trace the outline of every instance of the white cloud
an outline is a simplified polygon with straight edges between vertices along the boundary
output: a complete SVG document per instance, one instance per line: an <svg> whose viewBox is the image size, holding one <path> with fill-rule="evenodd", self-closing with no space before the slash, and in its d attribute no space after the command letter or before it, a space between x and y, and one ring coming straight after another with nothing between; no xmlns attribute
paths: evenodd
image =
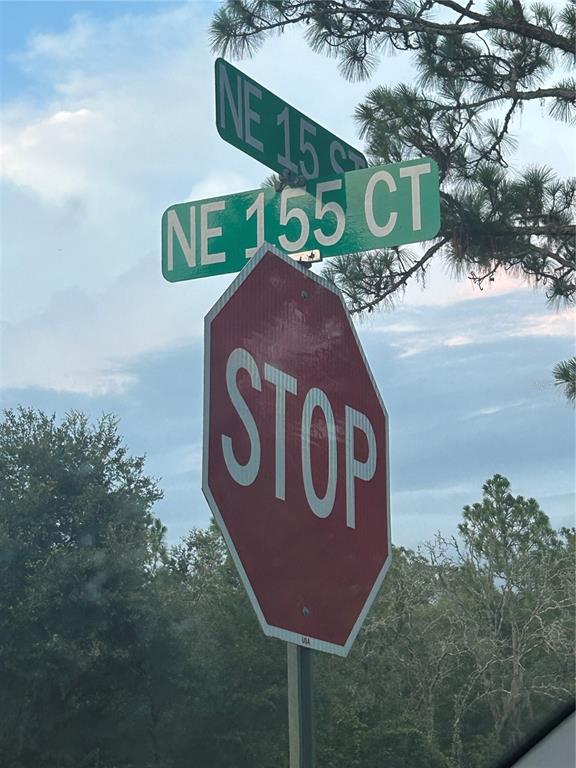
<svg viewBox="0 0 576 768"><path fill-rule="evenodd" d="M211 120L211 63L205 41L210 6L202 2L152 13L126 14L105 21L78 16L67 33L35 36L20 59L34 81L45 84L43 102L20 101L6 105L3 116L2 149L2 226L3 315L14 323L43 310L53 293L67 287L93 293L140 261L141 255L158 246L161 214L168 205L182 199L193 184L221 169L214 161L219 140Z"/></svg>
<svg viewBox="0 0 576 768"><path fill-rule="evenodd" d="M186 198L188 200L199 200L218 196L222 194L222 190L226 190L226 194L234 194L246 190L250 182L246 177L240 174L232 172L210 172L208 175L194 184Z"/></svg>
<svg viewBox="0 0 576 768"><path fill-rule="evenodd" d="M455 335L444 339L442 343L443 346L450 347L465 346L473 343L473 338L469 335Z"/></svg>
<svg viewBox="0 0 576 768"><path fill-rule="evenodd" d="M112 125L103 114L84 108L72 111L60 110L27 125L19 131L11 131L8 126L4 145L1 149L2 172L5 178L17 185L30 188L49 202L58 202L74 196L89 193L93 177L83 160L92 147L108 141L112 132Z"/></svg>
<svg viewBox="0 0 576 768"><path fill-rule="evenodd" d="M184 445L179 445L172 450L164 451L159 461L157 461L158 467L157 471L161 474L168 472L175 475L183 475L189 482L191 477L196 481L199 488L201 484L202 464L203 457L202 450L202 442L198 441Z"/></svg>
<svg viewBox="0 0 576 768"><path fill-rule="evenodd" d="M573 338L576 330L576 315L573 309L566 309L559 312L551 312L545 315L530 314L522 318L518 328L510 332L510 336L566 337Z"/></svg>
<svg viewBox="0 0 576 768"><path fill-rule="evenodd" d="M42 198L62 201L80 191L94 201L112 197L118 203L124 198L147 199L163 174L167 187L178 172L192 170L200 176L210 171L209 159L217 142L210 134L211 93L206 86L211 76L210 56L198 57L195 53L203 46L207 16L195 4L148 15L125 15L108 22L76 17L69 32L53 36L42 35L33 39L23 59L32 77L48 80L47 103L5 110L4 155L11 161L4 173L9 180L30 188ZM62 114L85 118L72 135L70 122L57 119ZM78 187L77 176L90 182ZM195 169L190 159L197 154ZM85 120L92 115L92 124Z"/></svg>
<svg viewBox="0 0 576 768"><path fill-rule="evenodd" d="M139 356L173 345L201 339L203 332L203 317L230 280L226 276L203 282L203 290L194 290L190 283L168 284L159 276L159 266L154 258L145 258L100 293L88 293L80 289L68 289L54 295L47 309L40 314L17 323L4 323L2 329L2 368L1 383L4 388L22 388L31 387L85 393L90 395L119 394L127 390L136 380L129 370L130 363Z"/></svg>
<svg viewBox="0 0 576 768"><path fill-rule="evenodd" d="M415 501L424 501L428 499L433 499L437 500L448 499L454 496L458 496L464 493L470 493L473 489L473 485L461 483L461 484L439 487L432 487L416 488L404 491L398 491L394 493L394 499L399 502L407 503Z"/></svg>
<svg viewBox="0 0 576 768"><path fill-rule="evenodd" d="M574 337L576 328L574 310L566 309L555 312L547 308L544 297L531 291L517 291L510 294L501 296L495 304L495 296L489 305L477 305L475 299L470 298L456 302L431 306L427 309L420 305L405 304L395 309L394 313L380 313L362 321L360 330L364 333L385 337L389 345L398 351L398 357L409 357L438 349L493 344L496 340L543 337L569 339ZM490 307L489 322L485 312L481 311L486 306Z"/></svg>
<svg viewBox="0 0 576 768"><path fill-rule="evenodd" d="M437 260L427 269L424 284L412 281L408 285L405 294L403 304L418 307L442 307L469 300L482 300L489 297L502 296L520 291L528 292L533 290L526 282L517 277L504 273L497 273L493 281L485 284L481 290L465 275L456 275L448 262Z"/></svg>
<svg viewBox="0 0 576 768"><path fill-rule="evenodd" d="M417 323L403 322L391 322L384 325L373 328L368 327L368 330L373 330L385 332L388 335L405 335L419 332L420 327Z"/></svg>
<svg viewBox="0 0 576 768"><path fill-rule="evenodd" d="M534 403L523 399L522 400L495 405L487 406L473 411L465 416L465 420L471 420L479 418L483 418L499 414L505 411L520 408L533 407Z"/></svg>

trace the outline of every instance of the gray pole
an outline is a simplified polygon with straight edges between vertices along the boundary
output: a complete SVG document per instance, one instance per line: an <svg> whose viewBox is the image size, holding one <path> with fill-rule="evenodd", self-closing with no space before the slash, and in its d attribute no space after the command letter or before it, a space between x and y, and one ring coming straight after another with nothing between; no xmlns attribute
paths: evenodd
<svg viewBox="0 0 576 768"><path fill-rule="evenodd" d="M315 745L312 670L312 650L292 643L287 643L288 697L290 768L315 768Z"/></svg>

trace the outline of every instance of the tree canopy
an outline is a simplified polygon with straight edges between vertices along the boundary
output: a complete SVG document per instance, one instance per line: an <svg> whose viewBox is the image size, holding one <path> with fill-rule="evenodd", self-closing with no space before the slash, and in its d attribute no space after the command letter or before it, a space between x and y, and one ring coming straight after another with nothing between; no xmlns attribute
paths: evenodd
<svg viewBox="0 0 576 768"><path fill-rule="evenodd" d="M401 247L335 258L324 271L341 288L353 312L370 311L381 303L395 301L410 279L424 278L432 259L442 254L458 273L466 275L481 288L499 272L512 273L543 289L550 302L573 302L576 297L576 261L574 211L576 180L561 177L549 167L534 165L517 171L512 168L515 120L530 101L545 105L551 121L571 121L574 117L576 80L569 75L576 51L576 6L573 1L558 5L510 0L493 0L479 5L448 0L226 0L215 14L211 29L214 51L235 56L252 55L268 36L299 26L313 49L337 58L343 76L352 79L369 77L382 54L406 51L416 66L416 83L372 88L355 114L372 161L389 163L426 155L437 161L441 175L442 226L436 240L420 249Z"/></svg>
<svg viewBox="0 0 576 768"><path fill-rule="evenodd" d="M278 717L284 656L280 644L267 647L217 531L193 531L180 546L168 548L164 528L153 514L153 505L162 495L156 481L144 472L144 458L131 456L118 431L117 421L108 415L92 426L84 414L72 412L61 421L31 408L6 411L0 426L0 734L0 765L9 768L180 768L195 763L223 768L279 768L285 751L282 717Z"/></svg>

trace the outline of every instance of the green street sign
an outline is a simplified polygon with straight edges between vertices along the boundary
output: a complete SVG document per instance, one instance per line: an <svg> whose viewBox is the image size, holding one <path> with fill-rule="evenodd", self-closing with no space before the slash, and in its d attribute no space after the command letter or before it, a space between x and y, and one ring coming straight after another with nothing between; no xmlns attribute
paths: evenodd
<svg viewBox="0 0 576 768"><path fill-rule="evenodd" d="M275 245L288 254L316 250L325 257L375 249L433 239L440 228L438 168L432 159L420 159L390 165L376 166L310 182L304 187L286 187L279 193L273 187L169 206L162 217L162 270L165 278L173 282L239 271L264 241Z"/></svg>
<svg viewBox="0 0 576 768"><path fill-rule="evenodd" d="M223 139L280 174L302 177L305 181L367 167L366 158L357 150L282 100L220 57L215 63L216 119L217 130Z"/></svg>

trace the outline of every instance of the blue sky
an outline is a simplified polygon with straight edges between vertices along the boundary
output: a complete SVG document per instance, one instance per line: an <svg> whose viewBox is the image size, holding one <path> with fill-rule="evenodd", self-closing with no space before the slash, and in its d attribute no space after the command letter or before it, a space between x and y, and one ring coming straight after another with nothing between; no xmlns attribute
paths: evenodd
<svg viewBox="0 0 576 768"><path fill-rule="evenodd" d="M160 218L167 205L258 187L269 171L218 138L213 105L213 60L206 32L216 3L102 2L1 2L2 177L0 181L2 354L2 406L31 405L59 414L78 407L96 418L103 412L115 412L130 450L148 455L148 472L160 478L166 497L157 507L173 541L194 525L206 525L210 514L200 491L202 368L202 318L233 276L168 285L160 272ZM514 492L537 497L555 525L571 524L574 510L574 413L552 382L551 367L573 353L574 315L547 307L544 296L511 280L499 280L481 294L464 278L455 280L439 265L431 274L427 288L412 287L397 310L379 313L358 324L359 333L391 417L392 532L395 543L413 546L440 531L454 534L463 504L479 500L482 483L497 471L510 477ZM350 84L339 78L335 61L311 53L296 34L269 41L251 61L234 62L250 76L347 141L362 148L351 113L373 85L410 80L413 74L405 57L383 60L370 82ZM520 143L512 168L518 170L537 159L564 174L574 172L569 129L548 121L539 105L532 106L514 127Z"/></svg>

